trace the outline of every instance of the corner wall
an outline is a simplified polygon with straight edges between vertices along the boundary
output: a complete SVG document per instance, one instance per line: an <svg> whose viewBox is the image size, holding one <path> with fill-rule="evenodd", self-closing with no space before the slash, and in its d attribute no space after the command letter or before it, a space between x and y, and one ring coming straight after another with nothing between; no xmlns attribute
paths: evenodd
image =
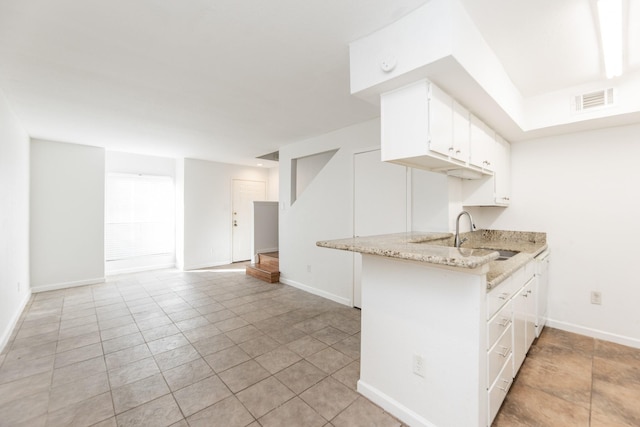
<svg viewBox="0 0 640 427"><path fill-rule="evenodd" d="M105 175L105 152L103 148L39 140L31 140L30 248L30 269L32 290L35 292L98 283L104 281L104 197Z"/></svg>
<svg viewBox="0 0 640 427"><path fill-rule="evenodd" d="M241 166L194 159L185 159L178 162L177 177L177 194L179 198L178 206L182 205L183 211L177 215L177 221L181 215L184 221L183 229L178 231L177 251L177 265L186 270L229 264L232 259L232 179L238 179L260 181L266 182L269 189L269 173L267 169Z"/></svg>
<svg viewBox="0 0 640 427"><path fill-rule="evenodd" d="M29 137L12 111L2 92L0 90L0 231L3 235L0 239L0 353L5 347L25 305L30 297L29 278Z"/></svg>
<svg viewBox="0 0 640 427"><path fill-rule="evenodd" d="M279 240L281 281L288 284L346 305L351 305L353 294L353 253L316 247L316 241L343 238L353 236L353 156L355 152L380 145L380 120L373 120L280 148L280 236ZM292 160L335 149L339 150L309 184L295 202L291 205Z"/></svg>
<svg viewBox="0 0 640 427"><path fill-rule="evenodd" d="M637 137L640 133L640 124L531 140L512 144L512 200L510 208L470 208L478 228L514 229L547 232L549 247L551 251L549 297L549 324L554 327L578 333L640 348L640 281L637 269L640 229L637 222L640 217L640 199L637 188L640 183L640 145ZM602 305L590 304L590 291L602 292Z"/></svg>

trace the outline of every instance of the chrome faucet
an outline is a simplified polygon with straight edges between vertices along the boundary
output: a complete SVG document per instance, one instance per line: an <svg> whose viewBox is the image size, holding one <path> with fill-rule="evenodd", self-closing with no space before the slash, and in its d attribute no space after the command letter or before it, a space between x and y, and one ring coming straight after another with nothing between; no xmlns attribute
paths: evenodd
<svg viewBox="0 0 640 427"><path fill-rule="evenodd" d="M457 216L456 221L456 227L455 238L454 243L456 248L460 248L461 244L468 240L467 238L460 239L459 230L459 225L460 219L463 215L467 215L469 219L471 232L472 231L476 228L476 227L473 221L472 217L470 213L466 211L463 211Z"/></svg>

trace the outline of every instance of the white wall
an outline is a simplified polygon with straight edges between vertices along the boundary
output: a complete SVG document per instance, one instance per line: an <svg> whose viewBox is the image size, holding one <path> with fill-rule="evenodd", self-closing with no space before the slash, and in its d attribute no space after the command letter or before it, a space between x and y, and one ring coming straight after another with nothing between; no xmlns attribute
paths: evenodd
<svg viewBox="0 0 640 427"><path fill-rule="evenodd" d="M267 196L267 200L272 201L278 201L279 197L279 167L268 168L268 173Z"/></svg>
<svg viewBox="0 0 640 427"><path fill-rule="evenodd" d="M640 125L634 125L539 139L512 144L512 202L510 208L471 208L478 228L514 229L547 232L551 252L549 308L550 324L559 328L630 345L640 348L640 278L637 268L640 239L640 197L637 189L640 184L640 145L638 141ZM590 291L602 292L602 305L590 305Z"/></svg>
<svg viewBox="0 0 640 427"><path fill-rule="evenodd" d="M178 168L183 187L177 192L182 194L184 228L182 232L182 242L176 246L183 249L177 254L178 265L187 270L227 264L232 261L232 233L231 229L232 219L232 179L238 179L268 182L269 174L268 169L233 165L194 159L185 159L179 162Z"/></svg>
<svg viewBox="0 0 640 427"><path fill-rule="evenodd" d="M40 291L96 283L104 281L104 208L105 152L102 148L32 139L31 146L30 243L30 270L32 291Z"/></svg>
<svg viewBox="0 0 640 427"><path fill-rule="evenodd" d="M353 303L354 261L352 253L316 247L316 241L353 237L354 216L353 206L354 188L354 154L380 147L380 120L376 119L280 148L280 259L281 281L347 305ZM412 215L415 219L415 229L446 230L448 193L446 177L429 173L418 173L412 175L412 196L420 198L412 203ZM293 204L291 200L292 160L335 149L339 150L319 172ZM434 182L441 181L442 189Z"/></svg>
<svg viewBox="0 0 640 427"><path fill-rule="evenodd" d="M2 92L0 90L0 232L1 236L0 241L0 352L4 348L19 317L30 296L29 279L29 137L12 111Z"/></svg>
<svg viewBox="0 0 640 427"><path fill-rule="evenodd" d="M353 236L353 156L355 152L380 145L380 120L373 120L279 148L280 186L280 281L347 305L351 304L353 289L353 253L316 247L316 241L349 237ZM309 184L292 205L291 197L292 173L292 160L335 149L339 150Z"/></svg>
<svg viewBox="0 0 640 427"><path fill-rule="evenodd" d="M123 173L162 176L170 176L175 178L176 170L176 160L173 158L169 158L128 153L112 151L105 151L105 173Z"/></svg>

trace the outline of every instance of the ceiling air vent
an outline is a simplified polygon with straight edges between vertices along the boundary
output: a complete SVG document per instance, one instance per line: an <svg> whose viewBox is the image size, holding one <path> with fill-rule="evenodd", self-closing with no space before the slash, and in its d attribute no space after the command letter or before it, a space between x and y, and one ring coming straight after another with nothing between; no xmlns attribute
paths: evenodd
<svg viewBox="0 0 640 427"><path fill-rule="evenodd" d="M583 94L575 96L574 103L574 111L579 112L596 108L601 108L613 105L614 97L614 93L613 88L609 88L598 91Z"/></svg>

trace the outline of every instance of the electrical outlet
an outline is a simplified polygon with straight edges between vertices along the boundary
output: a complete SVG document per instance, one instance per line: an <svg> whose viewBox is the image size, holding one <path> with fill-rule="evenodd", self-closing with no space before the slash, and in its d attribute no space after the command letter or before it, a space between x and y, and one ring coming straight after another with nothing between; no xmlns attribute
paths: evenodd
<svg viewBox="0 0 640 427"><path fill-rule="evenodd" d="M596 291L592 291L591 294L591 304L601 305L602 303L602 297L601 292Z"/></svg>
<svg viewBox="0 0 640 427"><path fill-rule="evenodd" d="M311 273L311 265L307 265L307 273Z"/></svg>
<svg viewBox="0 0 640 427"><path fill-rule="evenodd" d="M424 378L426 374L426 370L425 366L424 359L421 355L415 354L413 356L413 372L414 374Z"/></svg>

